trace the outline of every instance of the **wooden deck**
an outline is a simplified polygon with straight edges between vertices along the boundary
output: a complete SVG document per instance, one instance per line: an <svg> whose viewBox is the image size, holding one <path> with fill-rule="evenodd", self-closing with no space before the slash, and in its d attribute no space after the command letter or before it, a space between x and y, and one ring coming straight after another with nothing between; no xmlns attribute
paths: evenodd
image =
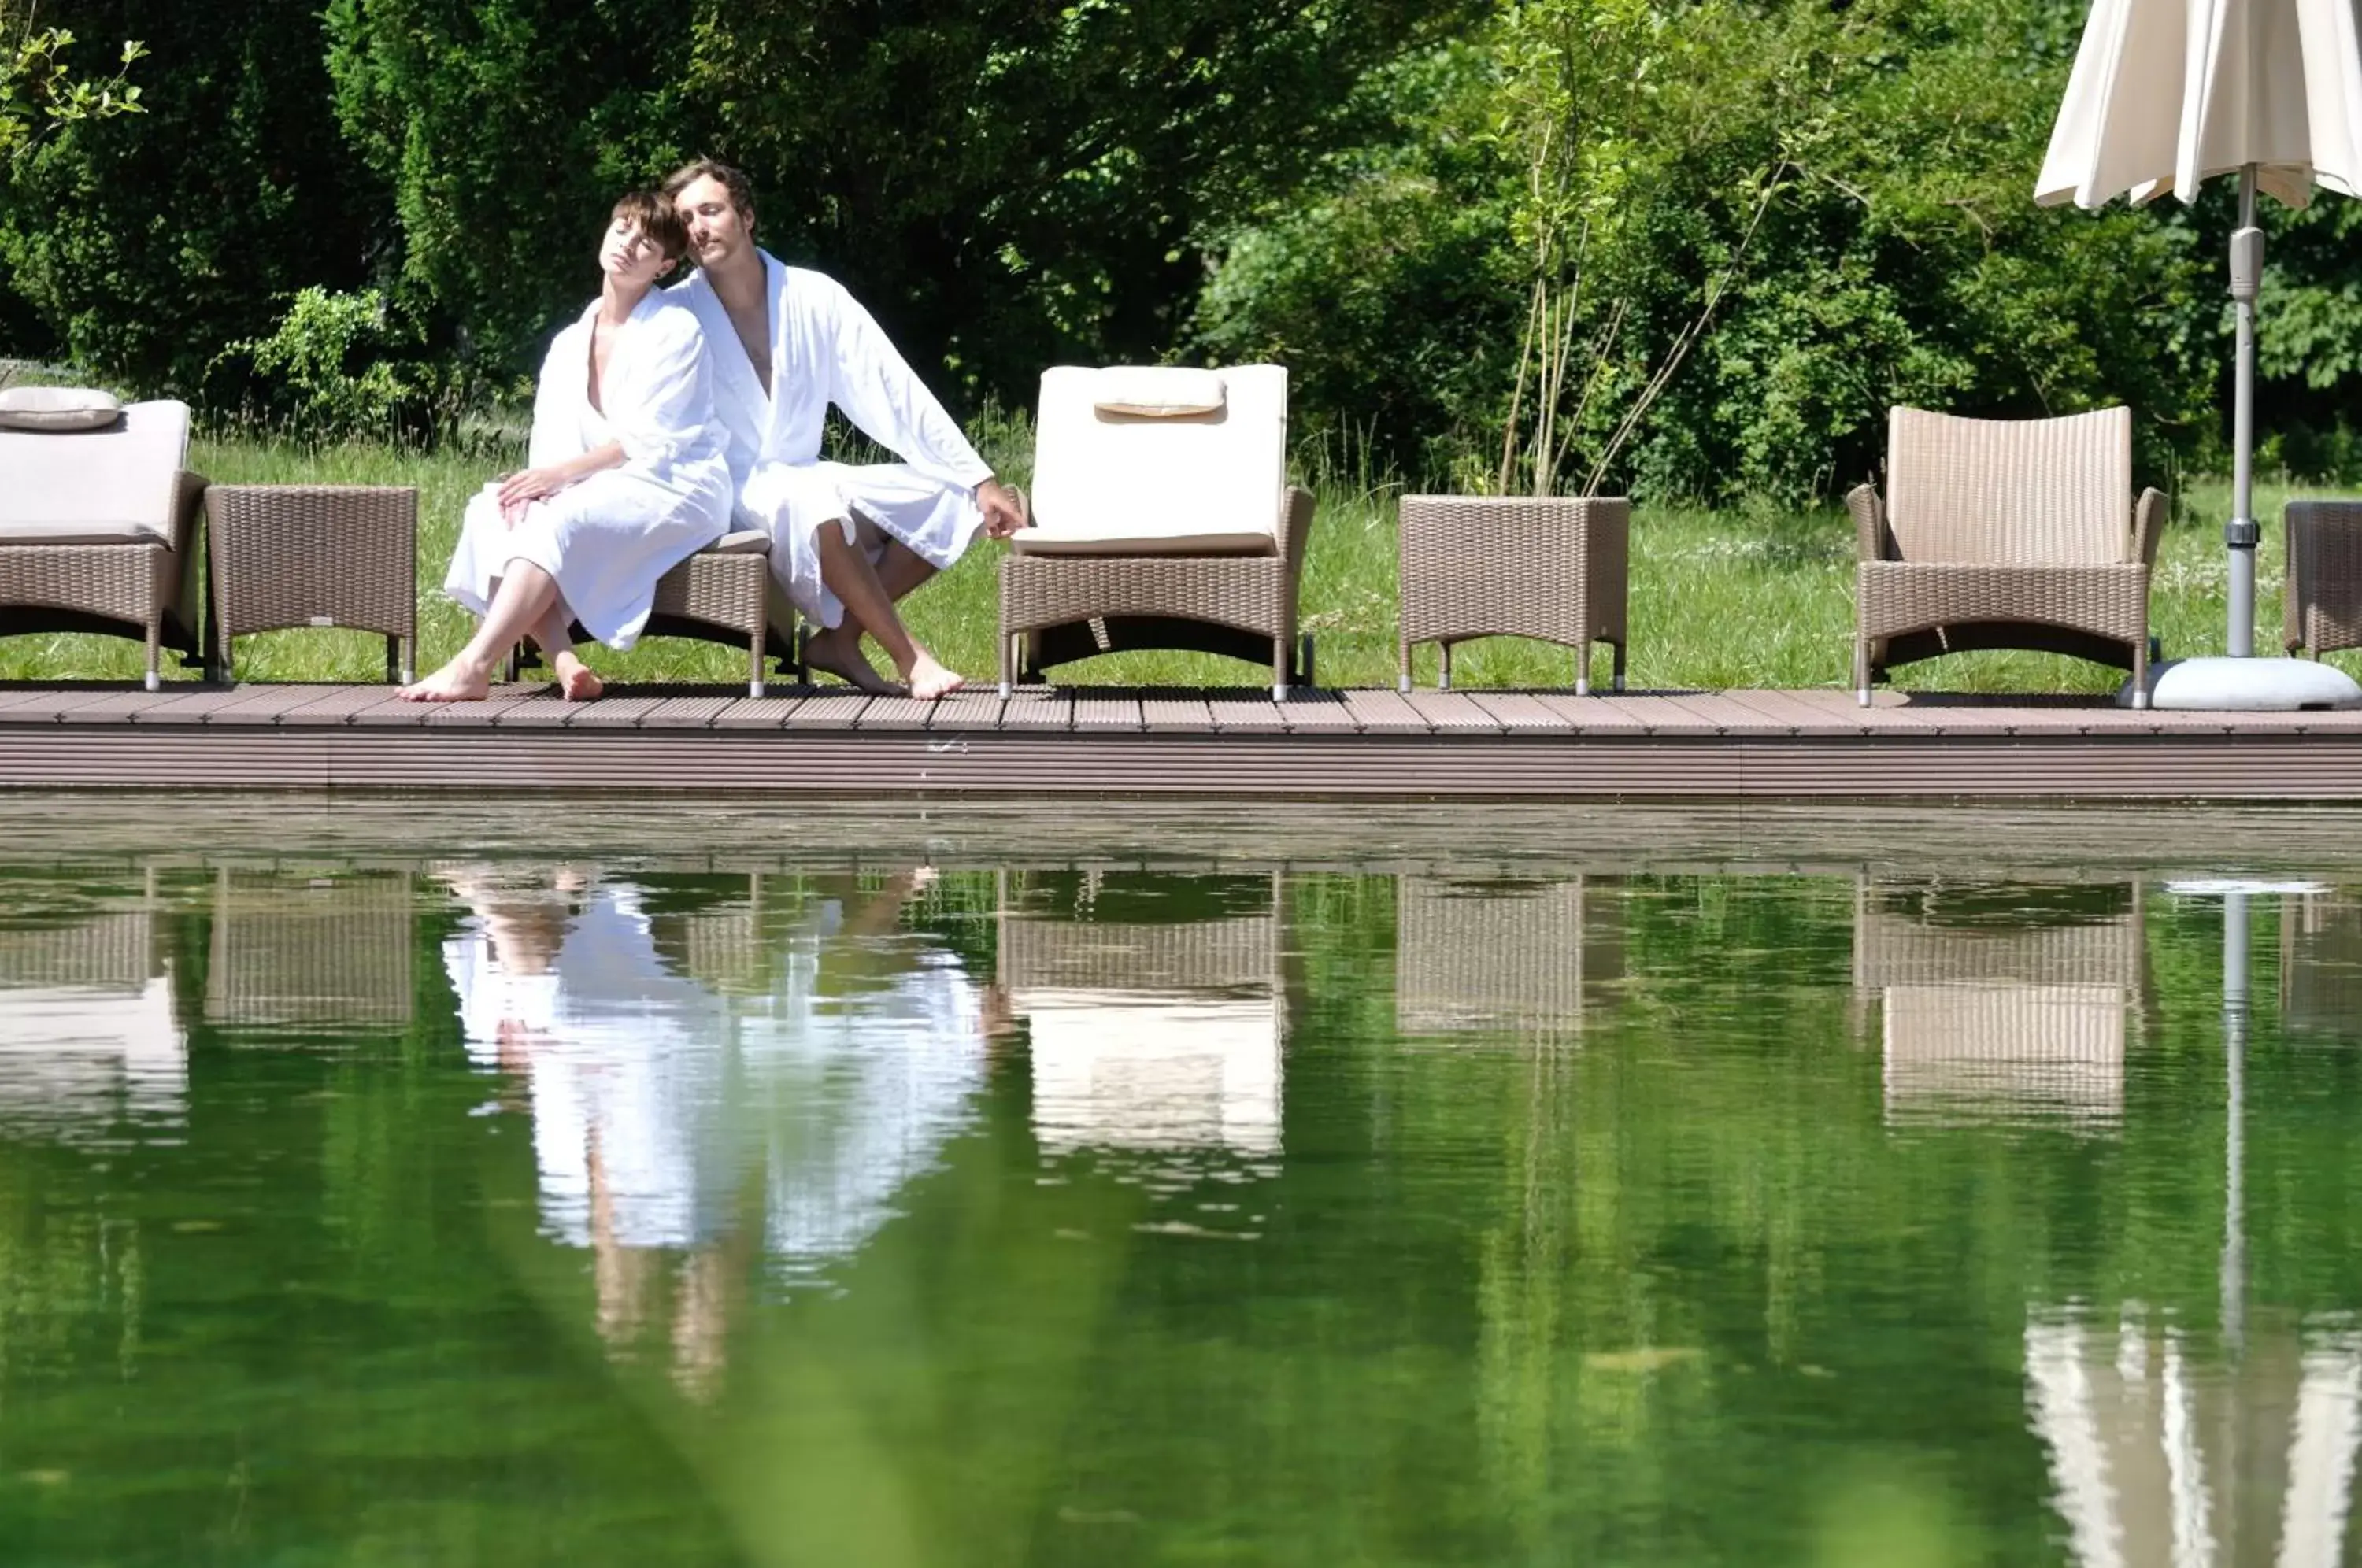
<svg viewBox="0 0 2362 1568"><path fill-rule="evenodd" d="M487 702L431 708L400 702L386 686L47 687L0 684L0 790L208 787L425 792L547 789L808 794L1008 794L1687 800L1982 799L2362 801L2362 713L2132 713L2093 699L2001 700L1883 692L1864 711L1844 690L1658 692L1579 698L1548 692L1327 690L1275 704L1255 690L1023 690L1005 703L988 689L933 704L863 697L841 688L778 689L759 701L715 688L617 688L597 703L564 704L546 684L501 689Z"/></svg>

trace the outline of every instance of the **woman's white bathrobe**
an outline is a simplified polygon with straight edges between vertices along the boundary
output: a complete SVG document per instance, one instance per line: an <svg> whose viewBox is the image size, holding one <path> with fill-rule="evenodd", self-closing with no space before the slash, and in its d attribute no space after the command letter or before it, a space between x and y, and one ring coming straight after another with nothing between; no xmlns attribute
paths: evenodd
<svg viewBox="0 0 2362 1568"><path fill-rule="evenodd" d="M956 562L983 520L972 491L992 472L865 309L839 283L819 272L788 267L761 251L767 292L771 385L762 386L718 296L701 270L667 292L694 310L712 348L717 414L728 432L729 464L736 492L736 525L770 534L772 572L797 607L824 627L841 624L843 604L820 580L816 539L821 527L836 522L852 539L854 520L866 520L940 569ZM903 459L892 465L855 465L820 460L827 409L833 403L866 436Z"/></svg>
<svg viewBox="0 0 2362 1568"><path fill-rule="evenodd" d="M481 616L510 561L524 559L551 573L573 618L595 639L619 650L633 646L648 619L655 583L668 569L727 532L733 496L725 433L713 415L711 360L695 315L653 290L616 333L602 384L603 413L589 401L590 353L597 302L556 336L537 384L528 463L536 468L572 458L611 440L620 441L626 461L527 505L514 527L502 521L495 481L470 500L444 587L455 600Z"/></svg>

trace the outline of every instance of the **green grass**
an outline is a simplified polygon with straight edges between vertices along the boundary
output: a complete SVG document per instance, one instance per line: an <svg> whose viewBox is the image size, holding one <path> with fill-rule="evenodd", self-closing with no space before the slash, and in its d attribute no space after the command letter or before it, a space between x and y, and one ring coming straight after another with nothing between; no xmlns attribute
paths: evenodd
<svg viewBox="0 0 2362 1568"><path fill-rule="evenodd" d="M1841 512L1725 513L1647 506L1633 521L1630 684L1638 688L1844 687L1849 679L1853 531ZM1303 626L1317 636L1319 678L1324 686L1390 686L1396 678L1395 491L1383 483L1323 478L1302 596ZM496 467L479 458L368 445L317 447L238 437L199 441L193 461L216 482L402 483L420 488L421 670L437 664L465 641L469 618L438 591L465 500ZM2224 569L2219 521L2227 510L2227 485L2194 486L2162 540L2151 621L2169 657L2222 651ZM911 627L954 667L979 679L994 672L998 546L980 543L956 568L905 604ZM2048 692L2108 690L2119 677L2094 665L2037 654L1983 653L1932 661L1898 672L1904 689ZM381 642L360 634L304 630L242 640L237 672L248 681L381 679ZM129 640L52 635L0 640L0 678L137 679L141 650ZM1135 653L1065 667L1060 679L1082 684L1257 687L1268 678L1256 667L1200 655ZM613 679L734 683L744 679L743 655L717 646L653 638L626 654L594 648L590 659ZM1464 647L1454 661L1457 685L1562 688L1573 684L1572 653L1548 646L1502 638ZM2277 651L2282 572L2280 507L2291 490L2260 489L2257 512L2268 522L2258 564L2257 624L2263 651ZM1011 478L1024 478L1022 429L1002 422L986 428L980 444ZM1435 651L1418 650L1420 682L1435 679Z"/></svg>

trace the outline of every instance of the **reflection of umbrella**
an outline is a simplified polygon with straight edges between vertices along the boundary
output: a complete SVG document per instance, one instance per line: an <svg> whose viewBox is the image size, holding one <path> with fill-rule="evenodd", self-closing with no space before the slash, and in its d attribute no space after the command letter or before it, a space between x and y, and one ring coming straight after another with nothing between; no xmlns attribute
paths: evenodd
<svg viewBox="0 0 2362 1568"><path fill-rule="evenodd" d="M2234 439L2234 515L2224 530L2230 558L2228 654L2244 659L2254 651L2254 553L2260 531L2252 515L2254 308L2264 259L2254 207L2259 187L2292 207L2304 205L2315 183L2350 194L2362 193L2362 49L2357 49L2355 0L2095 0L2036 192L2036 202L2098 207L2122 193L2137 203L2169 191L2189 202L2205 178L2235 171L2241 174L2239 224L2230 247L2230 279L2236 325ZM2362 688L2318 666L2280 659L2232 667L2195 659L2158 679L2158 706L2265 707L2362 702Z"/></svg>

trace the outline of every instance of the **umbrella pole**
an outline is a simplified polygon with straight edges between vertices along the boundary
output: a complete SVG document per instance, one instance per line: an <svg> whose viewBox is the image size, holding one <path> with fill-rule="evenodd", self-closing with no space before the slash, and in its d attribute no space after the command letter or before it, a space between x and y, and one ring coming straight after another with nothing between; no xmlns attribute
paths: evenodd
<svg viewBox="0 0 2362 1568"><path fill-rule="evenodd" d="M2224 530L2228 555L2228 601L2227 655L2235 657L2252 657L2254 650L2255 557L2261 532L2253 516L2252 480L2255 308L2263 259L2263 237L2256 224L2257 169L2252 162L2243 168L2240 178L2238 227L2230 241L2230 292L2235 306L2235 337L2234 428L2234 514Z"/></svg>

